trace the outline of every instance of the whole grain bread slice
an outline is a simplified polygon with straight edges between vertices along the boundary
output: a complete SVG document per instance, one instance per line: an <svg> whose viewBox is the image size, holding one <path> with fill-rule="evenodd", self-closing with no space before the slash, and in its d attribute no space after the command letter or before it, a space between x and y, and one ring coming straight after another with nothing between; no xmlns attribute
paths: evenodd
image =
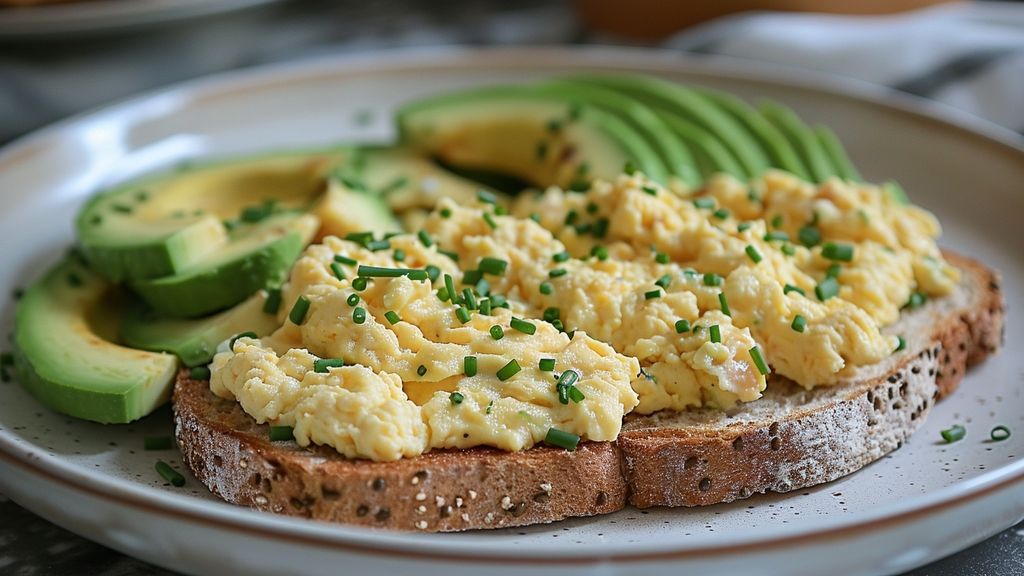
<svg viewBox="0 0 1024 576"><path fill-rule="evenodd" d="M996 274L975 261L949 253L946 257L963 270L965 279L957 293L907 313L890 331L905 336L907 348L883 363L861 369L846 383L807 391L781 378L773 378L763 398L731 411L701 410L627 417L617 443L582 443L574 453L542 446L515 453L484 448L433 451L420 457L385 463L347 460L329 447L302 448L293 442L270 442L268 426L256 424L236 403L212 395L207 382L191 380L183 370L174 391L176 435L187 465L211 491L227 501L258 509L328 521L405 530L444 531L521 526L616 511L628 501L639 507L700 505L727 502L769 490L781 492L827 482L852 472L898 448L918 426L936 400L956 388L968 365L981 361L1001 346L1004 305Z"/></svg>
<svg viewBox="0 0 1024 576"><path fill-rule="evenodd" d="M982 361L1002 345L1004 306L997 273L975 261L949 252L945 257L964 272L960 288L953 294L902 314L900 321L885 331L905 337L907 347L881 363L862 368L843 383L806 390L780 377L772 377L763 398L728 411L698 410L627 416L617 442L623 455L623 470L630 488L630 503L638 507L703 505L731 501L767 491L784 492L831 481L853 472L900 447L923 420L936 400L952 392L963 378L967 366Z"/></svg>

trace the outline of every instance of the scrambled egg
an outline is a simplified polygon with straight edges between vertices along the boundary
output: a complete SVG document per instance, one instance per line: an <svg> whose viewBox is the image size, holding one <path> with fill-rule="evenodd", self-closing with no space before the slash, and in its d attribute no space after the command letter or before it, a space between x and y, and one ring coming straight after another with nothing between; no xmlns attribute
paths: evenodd
<svg viewBox="0 0 1024 576"><path fill-rule="evenodd" d="M615 439L625 413L708 406L726 408L761 397L770 368L807 388L835 383L855 367L878 362L898 348L897 338L880 333L912 299L948 294L959 282L959 272L944 261L934 241L940 227L928 212L895 201L876 187L833 180L817 187L780 172L771 172L748 186L728 176L715 177L694 197L682 197L636 175L623 175L614 182L595 182L587 192L568 192L555 188L518 198L510 216L493 203L441 200L418 234L395 235L382 244L327 238L305 251L283 289L282 328L263 340L243 338L213 359L211 389L221 397L234 398L258 421L293 426L297 442L331 445L348 457L392 460L436 449L486 445L518 451L543 441L551 428L594 441Z"/></svg>

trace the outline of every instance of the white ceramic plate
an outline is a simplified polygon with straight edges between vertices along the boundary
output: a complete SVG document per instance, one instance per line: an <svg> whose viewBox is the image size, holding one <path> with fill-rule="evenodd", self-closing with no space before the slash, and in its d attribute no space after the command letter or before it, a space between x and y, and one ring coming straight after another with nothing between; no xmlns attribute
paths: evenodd
<svg viewBox="0 0 1024 576"><path fill-rule="evenodd" d="M785 574L879 574L907 569L965 547L1018 521L1024 514L1024 358L1017 352L1024 344L1024 324L1009 317L1005 352L970 373L959 392L935 408L918 435L897 452L842 480L813 489L696 509L625 510L612 515L521 529L441 535L386 533L262 514L220 503L191 476L183 489L166 486L152 468L157 457L181 467L177 452L143 452L143 437L172 431L167 409L131 426L107 427L72 420L43 409L16 384L0 385L0 488L20 504L80 534L146 560L185 572L265 574L346 573L495 574L637 574L677 572ZM163 91L64 122L15 143L0 154L0 290L26 283L71 242L71 215L96 187L191 157L390 137L389 111L396 103L428 93L482 83L513 82L580 69L641 70L681 81L727 89L750 99L770 97L794 106L807 120L828 122L841 135L867 178L900 180L916 201L937 213L947 229L943 241L1002 270L1008 302L1024 302L1024 265L1021 218L1024 214L1024 152L1001 133L913 111L907 101L866 97L864 86L829 83L744 66L637 50L536 50L416 52L310 62L212 78ZM955 422L967 426L967 439L952 445L939 444L939 431ZM1018 432L1004 443L986 442L990 429L1000 423Z"/></svg>
<svg viewBox="0 0 1024 576"><path fill-rule="evenodd" d="M92 34L158 24L190 18L216 14L255 6L279 0L90 0L62 4L0 9L0 38L35 38L44 36Z"/></svg>

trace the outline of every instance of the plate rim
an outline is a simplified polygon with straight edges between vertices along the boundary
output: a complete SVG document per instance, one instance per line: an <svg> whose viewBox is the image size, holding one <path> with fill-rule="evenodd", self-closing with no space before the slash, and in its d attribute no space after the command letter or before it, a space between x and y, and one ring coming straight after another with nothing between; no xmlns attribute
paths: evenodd
<svg viewBox="0 0 1024 576"><path fill-rule="evenodd" d="M177 109L210 97L219 97L283 81L355 74L362 68L375 72L400 73L401 68L427 63L454 68L503 66L543 70L563 67L586 66L670 73L687 73L796 88L886 108L891 111L929 121L996 146L1004 152L1024 158L1024 141L1013 137L1013 133L974 116L939 105L925 104L921 98L894 93L876 85L781 67L768 69L760 64L728 58L687 56L671 50L587 46L583 47L478 48L448 47L428 49L406 48L351 55L330 55L210 75L154 90L75 115L18 138L0 149L0 172L46 148L47 138L57 145L65 133L126 113L124 122L131 123L131 108L166 99ZM751 537L728 544L709 545L698 538L687 545L631 553L607 549L600 555L573 553L571 548L507 557L481 540L475 554L414 533L373 531L258 512L224 503L185 499L173 494L67 464L0 429L0 458L74 489L131 506L140 506L162 514L175 514L243 532L255 530L258 535L373 554L400 554L427 559L528 564L619 562L717 556L839 537L874 529L880 524L898 524L1024 484L1024 459L988 471L978 477L912 498L898 506L838 522L817 522L830 525L824 529L811 523L795 528L773 530L771 537Z"/></svg>

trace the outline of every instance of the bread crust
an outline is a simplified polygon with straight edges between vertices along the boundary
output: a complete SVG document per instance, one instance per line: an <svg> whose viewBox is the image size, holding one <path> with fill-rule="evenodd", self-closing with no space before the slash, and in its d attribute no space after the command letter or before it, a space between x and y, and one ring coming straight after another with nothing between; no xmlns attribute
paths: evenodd
<svg viewBox="0 0 1024 576"><path fill-rule="evenodd" d="M520 526L612 512L630 503L638 507L704 505L731 501L767 491L785 492L838 479L900 447L924 419L936 400L954 391L969 367L999 350L1003 340L1004 308L998 274L974 260L949 252L945 257L964 272L964 284L955 296L930 302L921 310L909 312L891 332L906 329L908 348L880 365L865 368L845 383L805 390L781 377L773 377L763 398L732 411L706 410L627 416L617 442L582 443L575 452L541 446L517 453L485 448L434 451L418 457L391 462L349 461L329 447L302 448L293 442L269 442L268 426L256 424L237 404L211 394L208 382L191 380L182 370L174 391L175 432L186 464L211 491L227 501L265 511L357 525L404 530L455 531Z"/></svg>

